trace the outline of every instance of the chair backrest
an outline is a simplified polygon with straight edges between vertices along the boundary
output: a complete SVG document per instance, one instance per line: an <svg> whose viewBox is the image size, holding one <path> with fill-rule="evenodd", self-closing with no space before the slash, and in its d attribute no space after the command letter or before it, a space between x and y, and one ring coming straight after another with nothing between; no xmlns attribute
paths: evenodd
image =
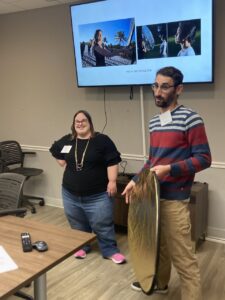
<svg viewBox="0 0 225 300"><path fill-rule="evenodd" d="M7 171L7 167L11 165L18 164L21 166L23 165L23 160L24 158L20 144L16 141L12 140L7 140L9 141L4 141L0 142L0 146L1 162L3 165L2 169L3 168L5 168Z"/></svg>
<svg viewBox="0 0 225 300"><path fill-rule="evenodd" d="M1 156L1 151L0 154L0 173L4 172L4 168L5 170L4 166L4 162Z"/></svg>
<svg viewBox="0 0 225 300"><path fill-rule="evenodd" d="M21 207L22 197L22 191L24 183L26 179L26 177L20 174L12 173L1 173L0 176L0 211L9 209L13 209Z"/></svg>

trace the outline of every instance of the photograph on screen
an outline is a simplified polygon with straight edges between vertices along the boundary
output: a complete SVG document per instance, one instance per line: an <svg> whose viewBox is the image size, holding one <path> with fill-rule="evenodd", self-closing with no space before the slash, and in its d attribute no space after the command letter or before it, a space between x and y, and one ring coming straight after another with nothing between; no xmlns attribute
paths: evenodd
<svg viewBox="0 0 225 300"><path fill-rule="evenodd" d="M137 26L137 36L138 58L139 60L144 59L175 57L188 56L201 55L201 22L200 18L195 20L187 20L183 21L160 24Z"/></svg>
<svg viewBox="0 0 225 300"><path fill-rule="evenodd" d="M169 56L177 56L179 57L184 56L188 56L201 55L201 21L200 19L197 19L193 20L188 20L177 22L173 22L168 24L168 42Z"/></svg>
<svg viewBox="0 0 225 300"><path fill-rule="evenodd" d="M116 66L136 64L136 49L135 26L135 22L133 17L128 19L124 19L88 24L83 24L79 26L80 47L81 59L83 68L92 67L101 67Z"/></svg>

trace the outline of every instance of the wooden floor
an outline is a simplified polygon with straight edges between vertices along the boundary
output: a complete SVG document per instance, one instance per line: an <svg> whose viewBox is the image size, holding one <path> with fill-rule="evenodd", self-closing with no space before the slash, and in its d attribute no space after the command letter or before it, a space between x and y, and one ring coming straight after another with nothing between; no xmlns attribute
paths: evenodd
<svg viewBox="0 0 225 300"><path fill-rule="evenodd" d="M180 288L178 276L173 269L169 288L169 293L166 295L154 295L148 296L141 292L134 291L130 288L130 284L135 278L129 258L129 251L127 241L127 237L125 233L117 233L117 239L121 252L126 255L128 262L122 265L116 265L112 261L101 258L96 242L93 246L93 251L83 260L74 259L72 256L47 273L47 282L48 300L121 300L125 299L132 300L143 300L147 299L156 300L180 300ZM225 299L225 245L206 241L198 248L197 254L201 271L204 300L220 300ZM55 224L64 227L69 226L64 215L63 209L45 206L43 207L37 207L37 214L28 213L26 217L38 220L42 222ZM33 286L23 289L26 293L33 294ZM7 298L11 300L20 299L14 296Z"/></svg>

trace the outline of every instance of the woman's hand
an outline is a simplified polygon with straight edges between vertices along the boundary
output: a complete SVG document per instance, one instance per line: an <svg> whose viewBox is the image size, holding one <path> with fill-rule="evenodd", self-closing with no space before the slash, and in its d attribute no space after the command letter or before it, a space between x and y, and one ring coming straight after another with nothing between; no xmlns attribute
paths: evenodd
<svg viewBox="0 0 225 300"><path fill-rule="evenodd" d="M56 159L57 163L62 167L66 167L66 162L67 161L63 160Z"/></svg>
<svg viewBox="0 0 225 300"><path fill-rule="evenodd" d="M110 197L114 196L116 194L117 190L117 186L116 181L109 181L107 187L107 192L109 196Z"/></svg>
<svg viewBox="0 0 225 300"><path fill-rule="evenodd" d="M130 196L133 189L135 185L135 183L132 179L127 185L121 195L124 196L125 196L125 200L127 204L131 202Z"/></svg>
<svg viewBox="0 0 225 300"><path fill-rule="evenodd" d="M117 191L117 184L116 180L117 180L118 169L118 165L111 165L113 166L108 166L107 169L108 181L109 181L107 186L107 190L109 197L111 197L115 195Z"/></svg>

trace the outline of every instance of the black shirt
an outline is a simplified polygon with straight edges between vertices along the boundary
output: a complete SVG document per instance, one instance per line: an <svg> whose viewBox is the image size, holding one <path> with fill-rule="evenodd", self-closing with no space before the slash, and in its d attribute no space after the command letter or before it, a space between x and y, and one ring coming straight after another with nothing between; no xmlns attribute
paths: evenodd
<svg viewBox="0 0 225 300"><path fill-rule="evenodd" d="M96 60L96 67L105 66L106 66L105 60L105 56L100 53L96 50L94 48L94 53Z"/></svg>
<svg viewBox="0 0 225 300"><path fill-rule="evenodd" d="M117 150L115 145L111 139L107 135L96 133L94 137L90 138L84 158L83 166L81 171L76 171L75 150L76 139L73 139L70 134L66 135L57 141L51 146L50 151L55 158L58 159L65 160L67 164L63 177L63 187L70 191L72 193L79 196L88 196L106 191L108 182L107 167L110 166L117 165L121 161L120 154ZM89 139L77 139L77 159L80 164L82 156ZM68 153L63 153L61 152L64 146L72 146Z"/></svg>

